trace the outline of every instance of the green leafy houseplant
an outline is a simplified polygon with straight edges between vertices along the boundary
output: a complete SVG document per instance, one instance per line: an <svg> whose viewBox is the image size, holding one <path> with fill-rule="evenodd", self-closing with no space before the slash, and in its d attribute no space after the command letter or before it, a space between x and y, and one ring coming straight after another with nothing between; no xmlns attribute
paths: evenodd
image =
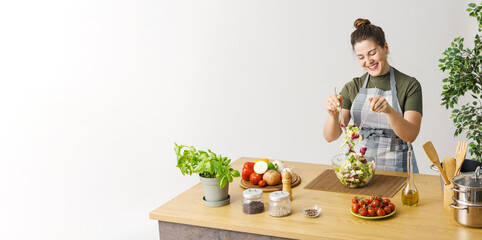
<svg viewBox="0 0 482 240"><path fill-rule="evenodd" d="M219 156L214 153L210 150L206 151L198 150L191 146L179 145L175 143L175 147L174 149L177 156L177 166L181 171L183 175L187 174L192 175L194 172L205 178L219 178L218 185L222 188L226 185L228 181L232 182L234 177L239 177L240 175L239 171L233 169L230 165L230 159L226 157Z"/></svg>
<svg viewBox="0 0 482 240"><path fill-rule="evenodd" d="M443 72L448 71L449 76L443 80L442 105L448 109L452 109L451 119L452 119L456 128L454 135L455 137L465 131L466 137L470 142L469 147L469 151L475 161L482 162L482 86L482 43L480 34L482 30L482 1L479 5L472 3L468 4L468 8L469 16L477 19L478 23L478 32L475 36L474 45L474 49L464 48L464 38L458 37L451 42L451 47L447 48L443 53L443 57L440 61L439 67ZM459 108L454 107L458 102L459 96L470 98L469 94L473 99Z"/></svg>

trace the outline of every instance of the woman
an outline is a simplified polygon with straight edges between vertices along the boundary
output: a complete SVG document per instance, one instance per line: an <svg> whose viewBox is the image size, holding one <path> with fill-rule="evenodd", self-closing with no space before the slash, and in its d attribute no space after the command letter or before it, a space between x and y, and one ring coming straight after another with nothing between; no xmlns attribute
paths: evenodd
<svg viewBox="0 0 482 240"><path fill-rule="evenodd" d="M354 123L358 126L364 121L361 133L368 149L365 155L367 159L376 159L377 169L407 172L407 161L408 143L412 143L419 134L422 116L422 92L420 84L416 79L405 74L390 66L387 60L389 49L383 31L380 27L373 25L366 19L357 19L354 24L356 29L351 35L351 44L360 65L367 72L360 77L355 78L344 86L339 95L331 95L326 102L326 108L329 116L324 125L323 132L325 138L329 143L339 138L343 131L340 126L340 120L337 107L342 106L342 112L345 127L353 116ZM419 171L413 154L413 169L415 173Z"/></svg>

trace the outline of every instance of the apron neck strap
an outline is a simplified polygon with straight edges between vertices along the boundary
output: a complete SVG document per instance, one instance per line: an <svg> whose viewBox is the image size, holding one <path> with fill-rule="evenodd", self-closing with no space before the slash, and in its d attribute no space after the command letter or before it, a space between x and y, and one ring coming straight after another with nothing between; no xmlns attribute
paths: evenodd
<svg viewBox="0 0 482 240"><path fill-rule="evenodd" d="M394 72L393 67L390 66L390 84L392 96L392 107L396 109L398 108L398 102L397 91L396 87L395 76Z"/></svg>
<svg viewBox="0 0 482 240"><path fill-rule="evenodd" d="M389 70L390 78L390 88L392 95L392 105L393 107L397 106L398 102L396 86L395 77L394 71L392 66L391 65ZM367 73L367 75L363 84L362 88L366 88L369 80L370 74Z"/></svg>

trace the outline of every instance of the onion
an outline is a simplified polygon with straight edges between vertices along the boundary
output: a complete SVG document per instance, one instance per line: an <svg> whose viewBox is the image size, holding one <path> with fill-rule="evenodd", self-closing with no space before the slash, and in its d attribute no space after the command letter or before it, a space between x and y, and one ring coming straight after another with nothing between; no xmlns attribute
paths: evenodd
<svg viewBox="0 0 482 240"><path fill-rule="evenodd" d="M273 170L269 170L263 174L263 180L266 181L267 185L275 185L279 184L280 180L280 175L277 171Z"/></svg>

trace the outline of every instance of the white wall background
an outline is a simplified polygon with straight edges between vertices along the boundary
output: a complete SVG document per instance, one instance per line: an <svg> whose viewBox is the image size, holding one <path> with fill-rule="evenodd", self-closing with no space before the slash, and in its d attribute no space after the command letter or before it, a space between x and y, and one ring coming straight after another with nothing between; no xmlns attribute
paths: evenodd
<svg viewBox="0 0 482 240"><path fill-rule="evenodd" d="M174 142L210 149L234 160L242 156L263 157L323 164L329 164L330 157L339 152L339 142L327 144L322 137L322 125L327 116L323 104L335 86L340 90L345 82L363 73L352 53L349 38L354 20L359 17L367 18L384 29L391 49L390 63L403 72L416 77L421 82L424 93L424 115L421 133L414 145L421 173L432 174L421 145L431 139L442 158L454 154L457 140L453 136L454 129L447 111L440 105L441 81L446 75L438 70L437 65L442 52L456 36L465 36L469 47L476 32L475 19L469 18L465 10L469 1L440 0L420 1L229 1L179 0L175 1L2 1L0 8L0 190L0 239L158 239L157 222L148 219L148 213L198 182L198 177L182 176L175 166Z"/></svg>

